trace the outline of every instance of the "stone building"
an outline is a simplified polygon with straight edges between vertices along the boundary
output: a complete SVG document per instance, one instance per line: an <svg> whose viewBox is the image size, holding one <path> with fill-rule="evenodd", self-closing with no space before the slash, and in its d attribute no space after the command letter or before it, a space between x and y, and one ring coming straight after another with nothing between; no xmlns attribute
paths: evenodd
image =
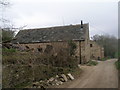
<svg viewBox="0 0 120 90"><path fill-rule="evenodd" d="M83 24L81 20L81 24L74 25L62 26L53 27L45 28L32 29L20 30L12 42L13 43L17 45L22 49L24 50L25 49L33 49L35 51L44 52L46 48L53 48L53 46L55 50L52 51L58 50L57 49L62 47L64 48L68 46L68 41L73 41L76 45L77 47L75 53L76 58L77 56L78 62L78 63L82 64L88 62L90 59L90 54L91 56L90 49L91 51L90 47L89 32L89 24L87 23L88 24Z"/></svg>
<svg viewBox="0 0 120 90"><path fill-rule="evenodd" d="M90 51L90 58L92 59L96 59L94 60L99 59L105 58L104 57L104 48L99 45L94 41L91 41L90 39L90 49L91 53Z"/></svg>

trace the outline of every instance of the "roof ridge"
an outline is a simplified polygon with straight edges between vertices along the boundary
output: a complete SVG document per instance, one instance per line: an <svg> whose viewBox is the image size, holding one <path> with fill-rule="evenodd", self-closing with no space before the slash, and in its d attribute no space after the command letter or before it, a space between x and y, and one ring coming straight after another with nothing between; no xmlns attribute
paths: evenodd
<svg viewBox="0 0 120 90"><path fill-rule="evenodd" d="M71 25L59 26L55 26L51 27L53 26L49 27L37 28L35 28L31 29L33 28L29 29L24 29L19 31L21 31L34 30L40 30L47 29L45 30L49 29L48 30L55 28L67 27L74 26L72 27L76 26L80 26L81 24L69 24ZM87 23L82 24L84 25L89 24Z"/></svg>

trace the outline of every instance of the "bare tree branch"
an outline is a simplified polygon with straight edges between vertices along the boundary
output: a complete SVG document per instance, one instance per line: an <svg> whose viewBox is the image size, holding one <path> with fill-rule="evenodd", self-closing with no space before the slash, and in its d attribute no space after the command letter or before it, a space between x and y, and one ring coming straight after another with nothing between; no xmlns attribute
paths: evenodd
<svg viewBox="0 0 120 90"><path fill-rule="evenodd" d="M9 2L4 0L0 0L0 4L4 6L8 6L10 3Z"/></svg>

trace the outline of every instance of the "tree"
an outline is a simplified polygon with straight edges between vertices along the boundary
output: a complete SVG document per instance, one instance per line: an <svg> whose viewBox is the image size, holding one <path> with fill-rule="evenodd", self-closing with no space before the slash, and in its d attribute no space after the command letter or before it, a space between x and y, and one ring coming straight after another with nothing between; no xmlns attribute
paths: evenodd
<svg viewBox="0 0 120 90"><path fill-rule="evenodd" d="M12 40L14 36L14 31L13 31L8 28L9 29L2 29L2 41L4 42Z"/></svg>
<svg viewBox="0 0 120 90"><path fill-rule="evenodd" d="M4 14L2 13L4 13L4 9L8 7L10 4L10 2L6 0L0 0L0 5L3 10L1 12L2 16L0 20L1 25L0 28L2 32L0 34L2 34L1 37L1 39L3 42L12 40L13 36L14 38L15 31L12 30L13 26L8 19L4 18Z"/></svg>
<svg viewBox="0 0 120 90"><path fill-rule="evenodd" d="M92 38L93 40L97 42L97 43L103 47L104 47L104 53L105 51L104 55L105 53L105 57L109 57L114 58L118 51L118 39L116 37L109 35L94 35Z"/></svg>
<svg viewBox="0 0 120 90"><path fill-rule="evenodd" d="M9 7L10 6L10 2L6 0L0 0L0 4L1 12L0 10L1 15L0 20L0 27L3 28L9 28L7 27L11 25L6 25L11 22L7 19L3 17L5 16L4 15L5 9Z"/></svg>
<svg viewBox="0 0 120 90"><path fill-rule="evenodd" d="M0 24L0 31L3 31L1 32L0 33L0 40L3 40L3 42L12 40L12 39L15 35L15 31L18 30L20 30L26 27L28 25L24 25L20 27L16 28L14 26L11 22L11 21L5 18L4 19L4 14L3 13L5 12L5 8L9 8L7 7L11 6L11 4L9 0L0 0L0 8L2 8L2 11L0 13L1 13Z"/></svg>
<svg viewBox="0 0 120 90"><path fill-rule="evenodd" d="M0 0L0 5L7 6L10 4L7 0Z"/></svg>

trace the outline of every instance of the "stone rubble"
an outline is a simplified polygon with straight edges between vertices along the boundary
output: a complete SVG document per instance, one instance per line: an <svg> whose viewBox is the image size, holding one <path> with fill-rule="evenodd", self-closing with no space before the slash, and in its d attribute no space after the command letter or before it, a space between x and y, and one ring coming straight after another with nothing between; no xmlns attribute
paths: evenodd
<svg viewBox="0 0 120 90"><path fill-rule="evenodd" d="M40 85L39 82L34 82L33 84L33 88L36 88Z"/></svg>
<svg viewBox="0 0 120 90"><path fill-rule="evenodd" d="M74 77L69 73L67 74L71 80L74 80Z"/></svg>
<svg viewBox="0 0 120 90"><path fill-rule="evenodd" d="M51 78L45 81L42 80L38 82L34 82L33 84L33 88L40 88L42 86L47 86L54 85L52 86L57 85L62 85L63 83L68 81L69 80L74 80L74 78L71 73L66 74L68 75L63 74L59 75L54 76L56 77L51 77Z"/></svg>
<svg viewBox="0 0 120 90"><path fill-rule="evenodd" d="M61 75L65 82L69 81L68 80L65 74L63 74Z"/></svg>
<svg viewBox="0 0 120 90"><path fill-rule="evenodd" d="M54 80L54 78L52 76L49 80L49 82L55 81Z"/></svg>
<svg viewBox="0 0 120 90"><path fill-rule="evenodd" d="M79 63L78 68L81 68L80 64Z"/></svg>

